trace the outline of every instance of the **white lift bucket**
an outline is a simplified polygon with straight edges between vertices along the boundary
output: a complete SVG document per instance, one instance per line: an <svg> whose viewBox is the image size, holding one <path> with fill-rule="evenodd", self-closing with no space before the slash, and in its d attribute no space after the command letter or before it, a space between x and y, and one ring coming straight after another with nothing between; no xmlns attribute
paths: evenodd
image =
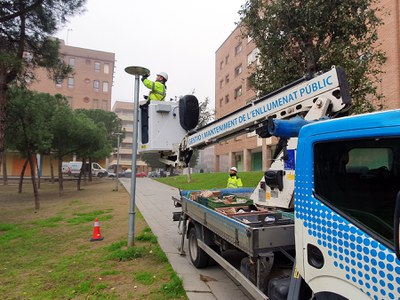
<svg viewBox="0 0 400 300"><path fill-rule="evenodd" d="M170 102L160 101L150 101L150 105L142 105L146 102L142 100L139 112L139 143L138 152L141 153L177 152L180 144L187 133L181 126L179 116L179 102L175 101Z"/></svg>

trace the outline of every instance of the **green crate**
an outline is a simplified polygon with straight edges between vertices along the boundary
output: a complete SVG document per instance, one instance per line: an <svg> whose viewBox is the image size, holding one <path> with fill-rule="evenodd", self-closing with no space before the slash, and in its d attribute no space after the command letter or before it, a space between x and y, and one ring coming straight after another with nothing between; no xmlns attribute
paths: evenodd
<svg viewBox="0 0 400 300"><path fill-rule="evenodd" d="M294 212L286 212L282 210L278 210L276 211L282 214L282 216L283 216L292 220L293 222L294 220Z"/></svg>
<svg viewBox="0 0 400 300"><path fill-rule="evenodd" d="M198 203L203 205L207 207L208 207L208 204L210 200L207 198L201 197L203 196L198 196L197 201Z"/></svg>
<svg viewBox="0 0 400 300"><path fill-rule="evenodd" d="M239 199L243 199L247 201L243 202L233 202L229 204L227 204L223 202L213 201L212 199L208 199L208 207L215 209L216 208L227 207L244 206L251 205L253 204L253 200L247 198L241 197L236 197L236 201Z"/></svg>

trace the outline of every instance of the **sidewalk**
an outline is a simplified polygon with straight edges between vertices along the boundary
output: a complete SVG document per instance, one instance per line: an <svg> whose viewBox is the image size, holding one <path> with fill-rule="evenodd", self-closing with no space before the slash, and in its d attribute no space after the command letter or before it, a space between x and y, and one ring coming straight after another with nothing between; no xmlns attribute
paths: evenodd
<svg viewBox="0 0 400 300"><path fill-rule="evenodd" d="M180 210L174 207L171 196L179 197L179 190L148 178L137 178L136 183L136 191L135 204L137 208L142 214L150 228L157 237L160 246L167 256L173 268L183 280L183 284L189 300L247 300L249 299L240 289L238 285L229 278L222 268L218 266L213 266L203 269L197 269L191 264L187 246L187 239L185 239L185 248L186 256L180 256L178 251L181 241L181 237L178 233L178 223L172 221L172 212ZM131 178L120 178L120 182L130 194Z"/></svg>

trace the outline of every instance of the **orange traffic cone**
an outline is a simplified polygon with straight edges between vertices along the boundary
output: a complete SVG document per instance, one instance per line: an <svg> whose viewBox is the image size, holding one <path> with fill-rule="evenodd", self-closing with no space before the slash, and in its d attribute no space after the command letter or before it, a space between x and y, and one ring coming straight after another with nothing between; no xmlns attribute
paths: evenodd
<svg viewBox="0 0 400 300"><path fill-rule="evenodd" d="M100 227L99 222L97 216L94 222L94 226L93 235L91 239L89 240L92 241L99 241L103 240L103 236L102 238L100 231Z"/></svg>

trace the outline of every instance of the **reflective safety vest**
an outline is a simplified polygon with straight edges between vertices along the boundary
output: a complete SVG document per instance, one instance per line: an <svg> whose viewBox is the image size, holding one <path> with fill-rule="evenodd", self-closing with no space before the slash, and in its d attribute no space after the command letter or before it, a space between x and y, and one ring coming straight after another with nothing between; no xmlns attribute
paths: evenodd
<svg viewBox="0 0 400 300"><path fill-rule="evenodd" d="M166 93L166 89L165 85L161 82L157 81L154 82L148 79L144 79L143 82L144 85L151 90L149 93L149 100L155 100L162 101L165 99Z"/></svg>
<svg viewBox="0 0 400 300"><path fill-rule="evenodd" d="M241 179L236 176L232 176L231 178L231 175L228 179L227 188L238 188L243 186Z"/></svg>

